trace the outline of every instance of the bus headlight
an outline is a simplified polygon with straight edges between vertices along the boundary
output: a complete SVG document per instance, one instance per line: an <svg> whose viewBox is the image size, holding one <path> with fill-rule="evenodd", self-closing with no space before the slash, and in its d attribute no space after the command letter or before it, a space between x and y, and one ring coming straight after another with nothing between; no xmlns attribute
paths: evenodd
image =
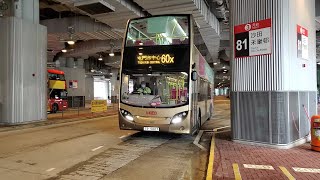
<svg viewBox="0 0 320 180"><path fill-rule="evenodd" d="M127 115L124 117L128 120L133 121L133 119L132 115Z"/></svg>
<svg viewBox="0 0 320 180"><path fill-rule="evenodd" d="M131 113L125 110L121 109L120 112L123 117L127 120L129 121L133 121L134 119Z"/></svg>
<svg viewBox="0 0 320 180"><path fill-rule="evenodd" d="M180 123L185 119L188 114L188 111L184 111L186 112L182 112L177 114L172 118L171 122L172 124L176 124Z"/></svg>

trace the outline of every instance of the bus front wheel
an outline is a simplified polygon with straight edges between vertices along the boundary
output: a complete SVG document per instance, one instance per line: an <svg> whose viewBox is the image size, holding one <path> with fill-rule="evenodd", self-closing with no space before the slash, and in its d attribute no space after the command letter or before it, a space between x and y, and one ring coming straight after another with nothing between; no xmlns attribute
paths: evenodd
<svg viewBox="0 0 320 180"><path fill-rule="evenodd" d="M52 113L56 113L57 112L59 108L58 107L58 103L57 105L56 103L52 105Z"/></svg>
<svg viewBox="0 0 320 180"><path fill-rule="evenodd" d="M197 129L198 133L201 127L201 111L199 111L198 116L197 128L198 130Z"/></svg>

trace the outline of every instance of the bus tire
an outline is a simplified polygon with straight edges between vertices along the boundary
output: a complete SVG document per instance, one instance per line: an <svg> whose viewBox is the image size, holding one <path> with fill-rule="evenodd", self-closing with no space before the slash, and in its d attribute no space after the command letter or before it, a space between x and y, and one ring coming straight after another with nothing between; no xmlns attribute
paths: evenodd
<svg viewBox="0 0 320 180"><path fill-rule="evenodd" d="M198 134L200 130L201 124L201 113L199 109L196 123L194 126L195 129L193 130L192 135L193 136Z"/></svg>
<svg viewBox="0 0 320 180"><path fill-rule="evenodd" d="M197 130L196 128L196 134L198 134L199 130L200 132L201 124L201 111L199 110L197 124L197 128L196 126Z"/></svg>
<svg viewBox="0 0 320 180"><path fill-rule="evenodd" d="M57 113L57 112L59 109L58 104L54 103L52 106L52 113Z"/></svg>
<svg viewBox="0 0 320 180"><path fill-rule="evenodd" d="M210 104L209 115L208 120L210 120L212 116L213 112L213 108L212 104Z"/></svg>

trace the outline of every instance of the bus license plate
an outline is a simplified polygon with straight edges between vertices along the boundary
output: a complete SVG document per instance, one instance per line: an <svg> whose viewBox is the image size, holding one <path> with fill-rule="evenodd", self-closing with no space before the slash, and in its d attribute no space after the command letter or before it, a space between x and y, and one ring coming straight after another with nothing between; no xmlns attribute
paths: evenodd
<svg viewBox="0 0 320 180"><path fill-rule="evenodd" d="M144 131L159 131L159 127L144 127Z"/></svg>

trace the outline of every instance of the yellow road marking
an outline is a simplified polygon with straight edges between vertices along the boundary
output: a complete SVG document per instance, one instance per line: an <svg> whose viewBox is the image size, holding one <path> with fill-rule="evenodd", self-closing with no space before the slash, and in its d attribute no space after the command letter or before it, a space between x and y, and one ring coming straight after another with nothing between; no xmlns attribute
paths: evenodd
<svg viewBox="0 0 320 180"><path fill-rule="evenodd" d="M271 166L267 165L258 165L248 164L244 164L245 169L246 168L255 169L264 169L269 170L273 170L275 169Z"/></svg>
<svg viewBox="0 0 320 180"><path fill-rule="evenodd" d="M214 154L215 138L215 134L213 134L211 142L210 152L208 165L207 172L206 180L212 180L213 178L213 170L214 158Z"/></svg>
<svg viewBox="0 0 320 180"><path fill-rule="evenodd" d="M240 172L239 167L237 163L233 163L233 166L232 164L235 178L235 180L242 180L242 178Z"/></svg>
<svg viewBox="0 0 320 180"><path fill-rule="evenodd" d="M320 169L307 168L303 168L293 167L294 171L298 172L302 172L315 173L320 173Z"/></svg>
<svg viewBox="0 0 320 180"><path fill-rule="evenodd" d="M295 179L291 174L285 167L281 166L279 166L279 167L283 173L287 176L289 180L295 180Z"/></svg>

